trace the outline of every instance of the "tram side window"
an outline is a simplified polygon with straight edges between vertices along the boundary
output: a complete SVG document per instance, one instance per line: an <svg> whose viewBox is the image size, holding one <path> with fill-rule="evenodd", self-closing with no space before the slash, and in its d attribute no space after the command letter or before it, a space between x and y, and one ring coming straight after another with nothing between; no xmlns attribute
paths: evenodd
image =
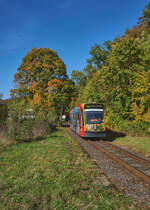
<svg viewBox="0 0 150 210"><path fill-rule="evenodd" d="M76 123L77 121L77 127L79 127L80 116L78 111L76 117L77 115Z"/></svg>
<svg viewBox="0 0 150 210"><path fill-rule="evenodd" d="M83 113L82 108L80 112L81 118L81 127L85 126L84 125L83 117Z"/></svg>
<svg viewBox="0 0 150 210"><path fill-rule="evenodd" d="M80 113L78 112L77 117L78 115L77 121L78 119L78 125L80 121Z"/></svg>

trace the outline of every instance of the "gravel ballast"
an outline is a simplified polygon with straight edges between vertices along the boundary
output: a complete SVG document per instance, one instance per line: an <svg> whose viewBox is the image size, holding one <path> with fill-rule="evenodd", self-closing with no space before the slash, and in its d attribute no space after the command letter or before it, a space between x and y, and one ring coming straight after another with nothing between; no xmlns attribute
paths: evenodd
<svg viewBox="0 0 150 210"><path fill-rule="evenodd" d="M120 167L120 166L113 161L107 156L93 147L84 139L78 136L74 133L73 133L69 130L70 135L77 141L88 154L94 161L99 168L104 171L106 175L109 178L103 177L104 182L104 185L109 186L109 182L108 179L111 180L116 186L116 187L120 189L128 196L135 200L139 203L145 205L146 209L150 209L150 191L142 184L144 183L139 182L134 175Z"/></svg>

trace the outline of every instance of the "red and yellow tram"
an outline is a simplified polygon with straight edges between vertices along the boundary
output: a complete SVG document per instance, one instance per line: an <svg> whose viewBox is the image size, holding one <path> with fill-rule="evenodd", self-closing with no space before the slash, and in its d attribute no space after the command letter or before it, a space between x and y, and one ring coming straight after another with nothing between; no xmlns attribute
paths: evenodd
<svg viewBox="0 0 150 210"><path fill-rule="evenodd" d="M104 105L102 104L92 103L89 103L85 104L81 104L76 107L73 108L70 112L70 128L76 133L80 136L85 137L105 137L106 128L105 123L105 118Z"/></svg>

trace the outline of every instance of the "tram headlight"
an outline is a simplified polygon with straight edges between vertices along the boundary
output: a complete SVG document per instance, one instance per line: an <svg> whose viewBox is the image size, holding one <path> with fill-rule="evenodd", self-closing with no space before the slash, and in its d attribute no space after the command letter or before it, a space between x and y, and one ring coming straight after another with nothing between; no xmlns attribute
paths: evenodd
<svg viewBox="0 0 150 210"><path fill-rule="evenodd" d="M103 124L103 129L105 132L105 124Z"/></svg>

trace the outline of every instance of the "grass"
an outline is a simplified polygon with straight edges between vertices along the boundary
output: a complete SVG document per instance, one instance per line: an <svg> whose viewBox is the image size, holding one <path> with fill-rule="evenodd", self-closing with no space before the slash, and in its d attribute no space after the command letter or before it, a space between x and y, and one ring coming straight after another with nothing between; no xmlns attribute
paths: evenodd
<svg viewBox="0 0 150 210"><path fill-rule="evenodd" d="M0 209L26 209L46 209L70 210L77 209L119 209L123 210L130 209L139 209L136 204L116 190L113 185L106 187L101 183L100 178L101 174L100 172L89 158L81 149L77 143L68 136L64 130L59 130L43 140L35 141L29 143L15 144L3 147L1 147L0 162Z"/></svg>
<svg viewBox="0 0 150 210"><path fill-rule="evenodd" d="M127 149L131 150L144 156L147 158L150 158L150 136L141 137L133 136L135 137L131 136L124 136L126 137L121 137L116 139L116 140L112 142L116 144L117 144Z"/></svg>
<svg viewBox="0 0 150 210"><path fill-rule="evenodd" d="M2 126L0 122L0 149L13 143L14 142L10 139L8 139L6 135L7 129L5 124L3 125Z"/></svg>

